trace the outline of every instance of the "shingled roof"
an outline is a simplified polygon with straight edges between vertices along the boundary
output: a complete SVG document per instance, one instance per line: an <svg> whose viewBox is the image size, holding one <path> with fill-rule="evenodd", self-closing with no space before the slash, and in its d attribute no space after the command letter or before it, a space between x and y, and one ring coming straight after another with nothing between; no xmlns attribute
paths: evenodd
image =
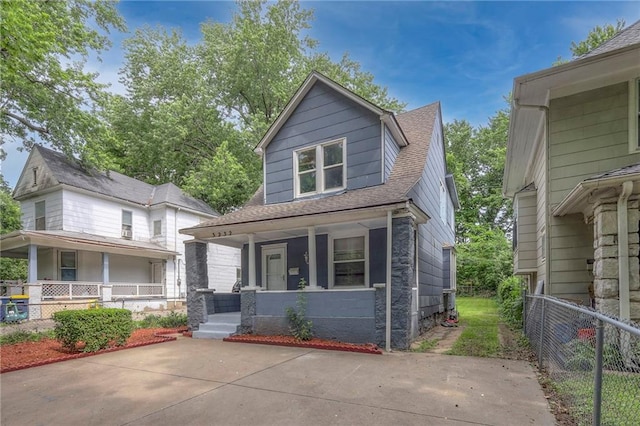
<svg viewBox="0 0 640 426"><path fill-rule="evenodd" d="M612 51L632 45L640 43L640 20L622 30L613 37L589 52L575 59L581 59L599 55L608 52Z"/></svg>
<svg viewBox="0 0 640 426"><path fill-rule="evenodd" d="M401 203L409 200L408 194L421 177L426 161L435 121L440 109L440 103L436 102L396 116L396 118L403 132L408 139L409 145L401 148L387 182L376 186L353 190L347 190L339 194L320 198L265 205L262 185L250 201L241 209L204 222L194 227L186 229L186 233L204 228L226 225L233 225L270 220L339 212Z"/></svg>
<svg viewBox="0 0 640 426"><path fill-rule="evenodd" d="M144 206L156 205L166 203L185 208L216 217L217 212L204 202L189 196L175 185L171 183L155 186L114 171L105 172L95 171L88 171L77 162L68 158L63 154L36 144L33 149L37 150L50 170L55 180L60 184L85 190Z"/></svg>

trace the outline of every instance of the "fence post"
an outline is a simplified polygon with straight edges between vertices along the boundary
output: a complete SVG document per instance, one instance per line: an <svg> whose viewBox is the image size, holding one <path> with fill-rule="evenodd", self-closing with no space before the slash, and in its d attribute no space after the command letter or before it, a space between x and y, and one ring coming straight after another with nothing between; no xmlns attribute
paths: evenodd
<svg viewBox="0 0 640 426"><path fill-rule="evenodd" d="M543 346L545 330L545 298L543 297L541 298L542 304L541 311L540 334L538 341L539 345L538 350L539 372L543 370Z"/></svg>
<svg viewBox="0 0 640 426"><path fill-rule="evenodd" d="M604 330L603 320L599 319L597 320L596 335L596 359L594 383L593 414L593 426L600 426L601 422L601 412L602 390L603 362L603 352Z"/></svg>

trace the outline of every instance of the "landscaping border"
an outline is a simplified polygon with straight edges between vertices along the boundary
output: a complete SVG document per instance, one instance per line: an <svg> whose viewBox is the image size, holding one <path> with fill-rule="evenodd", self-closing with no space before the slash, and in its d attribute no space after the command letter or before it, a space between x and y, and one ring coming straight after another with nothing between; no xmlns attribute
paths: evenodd
<svg viewBox="0 0 640 426"><path fill-rule="evenodd" d="M223 341L228 342L248 343L292 347L297 347L327 350L341 351L381 355L383 352L374 344L360 344L346 343L335 341L319 339L314 339L307 341L298 340L290 336L274 336L248 335L237 335L224 338Z"/></svg>

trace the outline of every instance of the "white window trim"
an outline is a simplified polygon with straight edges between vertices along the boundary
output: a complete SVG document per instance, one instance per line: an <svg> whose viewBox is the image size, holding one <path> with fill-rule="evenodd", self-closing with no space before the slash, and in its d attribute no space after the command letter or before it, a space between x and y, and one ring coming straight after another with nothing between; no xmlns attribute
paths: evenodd
<svg viewBox="0 0 640 426"><path fill-rule="evenodd" d="M346 188L347 175L347 158L346 154L347 148L347 139L343 137L315 145L306 146L293 151L293 155L294 175L293 173L295 198L306 197L321 194L331 193L340 191ZM326 190L324 187L324 157L322 151L323 147L342 142L342 147L343 186ZM300 193L300 186L298 160L298 153L309 150L315 148L316 152L316 190L312 192Z"/></svg>
<svg viewBox="0 0 640 426"><path fill-rule="evenodd" d="M128 239L132 239L133 233L133 211L124 209L122 209L121 212L121 237ZM125 224L124 221L124 215L125 211L129 213L131 217L131 223L129 224ZM128 226L131 228L127 230L126 230L124 226ZM127 236L125 231L128 231L129 235Z"/></svg>
<svg viewBox="0 0 640 426"><path fill-rule="evenodd" d="M628 135L629 133L629 153L636 153L640 152L640 144L638 139L638 135L640 131L638 123L638 117L640 114L640 91L639 87L640 83L640 76L629 80L629 124Z"/></svg>
<svg viewBox="0 0 640 426"><path fill-rule="evenodd" d="M163 235L162 224L162 219L152 220L152 236L154 237L161 236ZM160 224L158 233L156 233L156 228L155 226L158 221Z"/></svg>
<svg viewBox="0 0 640 426"><path fill-rule="evenodd" d="M75 270L75 281L79 280L78 279L78 252L75 250L60 250L58 253L58 274L59 280L62 280L62 269L63 271L62 262L62 254L65 253L74 253L75 259L75 268L72 268L66 267L63 269L71 269Z"/></svg>
<svg viewBox="0 0 640 426"><path fill-rule="evenodd" d="M268 290L267 286L265 260L266 255L265 251L269 249L284 249L283 264L283 272L285 276L285 288L289 287L288 286L288 271L287 258L288 256L287 243L279 243L275 244L263 245L260 247L261 253L261 282L260 284L263 290Z"/></svg>
<svg viewBox="0 0 640 426"><path fill-rule="evenodd" d="M547 254L547 239L546 228L544 225L541 230L541 236L540 234L541 242L541 253L540 257L541 259L541 263L545 263L546 262Z"/></svg>
<svg viewBox="0 0 640 426"><path fill-rule="evenodd" d="M34 230L39 230L37 225L38 223L38 219L43 218L44 220L44 226L41 230L46 230L47 226L46 225L46 216L47 218L46 211L46 200L39 200L34 203ZM38 216L38 210L37 205L39 204L42 203L44 207L43 206L44 213L43 211L43 216Z"/></svg>
<svg viewBox="0 0 640 426"><path fill-rule="evenodd" d="M368 228L363 230L359 230L347 231L332 233L329 235L328 248L328 271L329 269L328 278L329 289L334 288L335 275L334 258L334 240L355 237L364 237L364 251L365 273L364 286L341 286L336 288L339 289L369 288L369 232Z"/></svg>

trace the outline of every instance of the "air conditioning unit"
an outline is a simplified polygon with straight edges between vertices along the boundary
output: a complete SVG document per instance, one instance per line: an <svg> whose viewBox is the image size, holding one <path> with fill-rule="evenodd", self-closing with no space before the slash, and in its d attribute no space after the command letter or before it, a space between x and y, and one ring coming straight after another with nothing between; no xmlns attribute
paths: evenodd
<svg viewBox="0 0 640 426"><path fill-rule="evenodd" d="M132 230L129 230L123 229L121 233L121 236L126 239L131 239L132 237Z"/></svg>

